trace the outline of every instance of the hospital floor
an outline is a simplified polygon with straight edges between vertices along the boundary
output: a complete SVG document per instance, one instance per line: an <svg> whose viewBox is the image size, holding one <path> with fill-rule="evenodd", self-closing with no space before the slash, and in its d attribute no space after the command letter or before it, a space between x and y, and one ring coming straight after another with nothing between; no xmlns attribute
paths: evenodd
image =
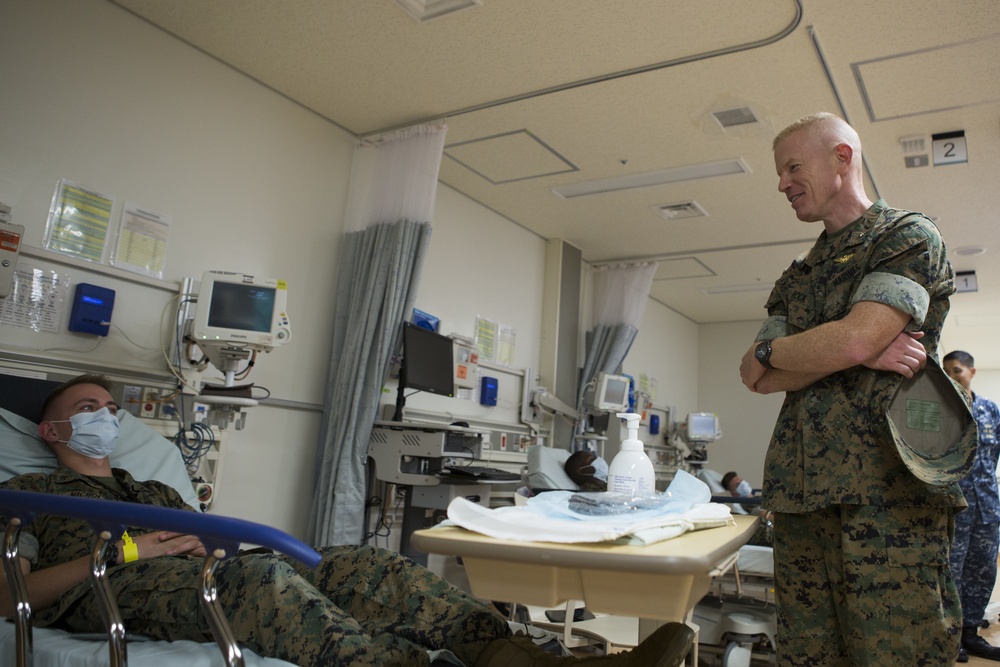
<svg viewBox="0 0 1000 667"><path fill-rule="evenodd" d="M578 629L590 630L595 643L601 644L593 635L602 636L612 642L621 644L621 650L636 643L638 635L638 620L623 617L599 618L596 624L592 621L583 624L584 628L575 623ZM1000 647L1000 576L987 609L986 618L990 625L987 629L981 630L980 634L992 645ZM469 592L468 580L465 578L464 569L457 565L453 559L448 559L438 556L431 556L430 568ZM699 667L715 667L720 664L720 658L709 651L700 651L699 660ZM972 656L966 664L970 667L996 667L999 663ZM543 608L530 607L530 614L533 621L546 621ZM574 653L582 656L594 654L595 646L574 649ZM770 661L754 659L751 664L755 667L759 665L771 665ZM550 628L558 633L561 629L556 626ZM612 651L616 653L616 648L612 646Z"/></svg>
<svg viewBox="0 0 1000 667"><path fill-rule="evenodd" d="M987 628L980 631L980 635L986 639L991 645L1000 646L1000 620L997 619L1000 614L1000 580L994 588L992 595L990 604L987 606L986 619L991 625ZM980 667L995 666L999 664L997 662L970 656L969 662L965 663L971 667Z"/></svg>

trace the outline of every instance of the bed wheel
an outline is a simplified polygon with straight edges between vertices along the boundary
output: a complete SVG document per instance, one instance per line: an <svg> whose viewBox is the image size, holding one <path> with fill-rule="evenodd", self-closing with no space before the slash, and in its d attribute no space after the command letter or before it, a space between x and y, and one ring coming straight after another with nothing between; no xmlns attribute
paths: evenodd
<svg viewBox="0 0 1000 667"><path fill-rule="evenodd" d="M731 641L727 646L723 656L722 663L723 667L749 667L751 662L751 657L752 651L750 646L745 646Z"/></svg>

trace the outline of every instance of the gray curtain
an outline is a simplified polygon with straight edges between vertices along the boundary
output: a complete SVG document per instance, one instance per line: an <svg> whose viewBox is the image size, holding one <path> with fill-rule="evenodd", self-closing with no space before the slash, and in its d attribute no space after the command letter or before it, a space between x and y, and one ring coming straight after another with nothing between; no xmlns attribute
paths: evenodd
<svg viewBox="0 0 1000 667"><path fill-rule="evenodd" d="M343 241L334 305L334 320L329 373L317 454L316 478L308 532L314 545L360 544L364 538L365 474L368 444L392 355L397 346L402 323L412 308L422 265L428 248L437 189L437 181L447 127L441 123L407 128L361 144L355 149L346 219L347 231Z"/></svg>
<svg viewBox="0 0 1000 667"><path fill-rule="evenodd" d="M317 461L317 476L309 528L313 545L360 544L364 536L365 470L369 437L378 411L382 388L405 316L412 307L421 266L429 244L431 226L427 223L402 221L380 224L345 235L336 295L331 360Z"/></svg>
<svg viewBox="0 0 1000 667"><path fill-rule="evenodd" d="M638 333L638 328L626 323L598 324L587 334L587 348L585 362L581 376L577 408L581 413L586 410L585 401L587 387L601 372L614 374L619 371Z"/></svg>
<svg viewBox="0 0 1000 667"><path fill-rule="evenodd" d="M587 350L579 384L577 408L581 415L586 413L586 396L600 372L618 373L638 333L653 278L657 268L657 262L609 265L596 270L594 294L594 325L587 335ZM582 417L576 424L575 435L581 434L585 428L585 421ZM583 447L583 443L575 439L571 448Z"/></svg>

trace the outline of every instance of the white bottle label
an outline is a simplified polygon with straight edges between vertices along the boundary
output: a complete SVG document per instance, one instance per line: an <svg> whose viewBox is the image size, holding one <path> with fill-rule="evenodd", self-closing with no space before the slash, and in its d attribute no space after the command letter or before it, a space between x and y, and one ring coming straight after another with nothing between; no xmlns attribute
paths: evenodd
<svg viewBox="0 0 1000 667"><path fill-rule="evenodd" d="M613 493L634 494L635 490L639 487L639 480L631 475L618 475L611 476L608 490Z"/></svg>

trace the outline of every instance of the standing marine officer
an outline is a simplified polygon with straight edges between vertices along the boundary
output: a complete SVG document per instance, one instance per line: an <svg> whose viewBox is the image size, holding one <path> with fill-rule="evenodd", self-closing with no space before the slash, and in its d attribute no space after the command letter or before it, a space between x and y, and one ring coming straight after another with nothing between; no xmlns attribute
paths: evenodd
<svg viewBox="0 0 1000 667"><path fill-rule="evenodd" d="M873 204L864 191L860 139L852 127L832 114L822 113L804 117L779 133L772 144L780 188L800 221L823 223L823 230L810 252L795 260L777 281L767 303L768 318L740 363L741 380L752 392L787 392L765 459L763 502L775 515L773 532L778 612L777 662L782 665L946 665L956 659L961 611L948 560L953 513L965 503L957 483L932 485L917 479L897 453L885 413L903 379L912 377L935 355L955 280L938 230L926 216L888 207L882 199Z"/></svg>

